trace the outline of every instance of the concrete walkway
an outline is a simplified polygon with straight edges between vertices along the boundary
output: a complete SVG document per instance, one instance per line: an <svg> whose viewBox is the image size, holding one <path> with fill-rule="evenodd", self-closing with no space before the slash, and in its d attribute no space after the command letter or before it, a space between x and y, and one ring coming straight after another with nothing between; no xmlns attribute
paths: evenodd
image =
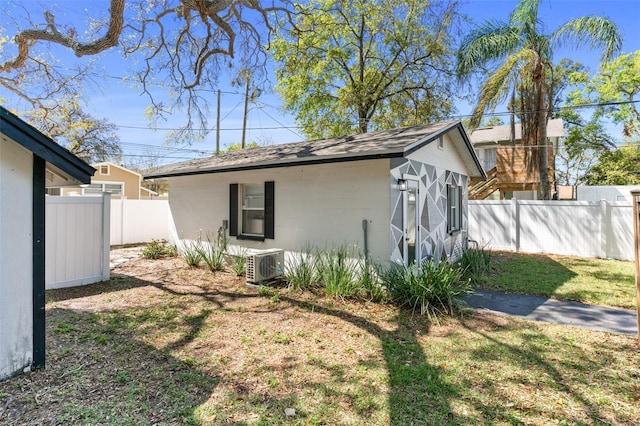
<svg viewBox="0 0 640 426"><path fill-rule="evenodd" d="M476 289L472 295L467 298L467 302L472 308L498 314L516 316L533 320L623 334L637 334L637 321L636 310L590 305L577 302L555 300L550 298Z"/></svg>

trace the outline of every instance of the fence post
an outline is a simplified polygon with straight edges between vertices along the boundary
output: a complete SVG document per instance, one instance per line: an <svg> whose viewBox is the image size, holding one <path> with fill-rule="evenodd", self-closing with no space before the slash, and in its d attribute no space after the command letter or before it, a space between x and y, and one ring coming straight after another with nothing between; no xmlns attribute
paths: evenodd
<svg viewBox="0 0 640 426"><path fill-rule="evenodd" d="M111 209L111 194L104 192L102 199L102 256L103 254L102 263L102 281L107 281L110 277L110 231Z"/></svg>
<svg viewBox="0 0 640 426"><path fill-rule="evenodd" d="M514 252L519 252L520 248L520 229L519 210L519 206L517 198L511 198L511 210L510 214L511 230L510 237L511 239L510 244L512 247Z"/></svg>
<svg viewBox="0 0 640 426"><path fill-rule="evenodd" d="M604 259L609 258L610 246L610 241L611 239L609 235L611 231L611 214L609 202L601 198L600 203L600 215L601 219L600 224L600 257Z"/></svg>
<svg viewBox="0 0 640 426"><path fill-rule="evenodd" d="M633 217L634 240L635 262L635 276L636 292L637 314L637 322L638 338L640 341L640 216L639 218L640 210L640 191L634 189L631 193L633 201Z"/></svg>

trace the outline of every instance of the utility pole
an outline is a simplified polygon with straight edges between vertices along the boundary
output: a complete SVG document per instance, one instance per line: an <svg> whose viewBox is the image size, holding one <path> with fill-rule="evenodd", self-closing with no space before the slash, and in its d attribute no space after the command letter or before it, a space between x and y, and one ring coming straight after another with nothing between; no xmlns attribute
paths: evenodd
<svg viewBox="0 0 640 426"><path fill-rule="evenodd" d="M216 132L216 149L215 154L219 156L220 150L220 109L221 97L221 93L220 89L218 89L217 94L217 111Z"/></svg>
<svg viewBox="0 0 640 426"><path fill-rule="evenodd" d="M243 122L242 130L241 149L245 149L245 144L246 126L248 107L248 93L249 89L250 75L248 71L246 71L245 76L246 80L245 91L245 96Z"/></svg>

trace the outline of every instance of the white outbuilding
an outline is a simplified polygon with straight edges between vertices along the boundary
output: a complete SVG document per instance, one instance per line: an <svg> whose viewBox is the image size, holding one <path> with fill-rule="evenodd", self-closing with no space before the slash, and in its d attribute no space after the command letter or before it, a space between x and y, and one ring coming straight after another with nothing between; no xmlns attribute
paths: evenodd
<svg viewBox="0 0 640 426"><path fill-rule="evenodd" d="M4 108L0 106L0 380L34 367L44 367L45 361L45 188L83 183L89 183L94 172L93 168Z"/></svg>
<svg viewBox="0 0 640 426"><path fill-rule="evenodd" d="M457 258L467 246L467 187L470 177L486 177L463 127L458 120L350 136L261 147L164 166L144 174L147 179L167 179L169 183L169 202L173 221L170 233L173 244L226 232L230 245L250 249L282 249L289 252L298 252L305 247L329 248L343 246L357 247L371 258L383 262L409 263L426 258L439 260Z"/></svg>

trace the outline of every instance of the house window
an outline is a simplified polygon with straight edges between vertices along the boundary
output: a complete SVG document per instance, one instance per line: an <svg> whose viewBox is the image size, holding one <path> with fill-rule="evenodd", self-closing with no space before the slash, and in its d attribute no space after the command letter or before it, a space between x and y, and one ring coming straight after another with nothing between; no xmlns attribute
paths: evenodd
<svg viewBox="0 0 640 426"><path fill-rule="evenodd" d="M101 195L104 191L113 195L122 196L124 192L123 189L124 183L93 183L82 188L82 195Z"/></svg>
<svg viewBox="0 0 640 426"><path fill-rule="evenodd" d="M242 222L241 233L250 236L264 236L264 186L259 184L244 184L240 186L242 194L241 205L241 214Z"/></svg>
<svg viewBox="0 0 640 426"><path fill-rule="evenodd" d="M100 174L103 175L109 175L110 170L109 169L109 165L101 165L100 168Z"/></svg>
<svg viewBox="0 0 640 426"><path fill-rule="evenodd" d="M274 182L271 181L258 184L252 183L230 185L230 204L229 235L237 237L239 239L246 239L263 240L267 238L274 239Z"/></svg>
<svg viewBox="0 0 640 426"><path fill-rule="evenodd" d="M447 188L447 224L448 232L451 233L457 232L461 230L462 216L462 191L460 186L448 185Z"/></svg>
<svg viewBox="0 0 640 426"><path fill-rule="evenodd" d="M497 159L496 155L497 153L497 149L495 148L488 148L484 150L484 170L487 171L491 169L497 165Z"/></svg>

